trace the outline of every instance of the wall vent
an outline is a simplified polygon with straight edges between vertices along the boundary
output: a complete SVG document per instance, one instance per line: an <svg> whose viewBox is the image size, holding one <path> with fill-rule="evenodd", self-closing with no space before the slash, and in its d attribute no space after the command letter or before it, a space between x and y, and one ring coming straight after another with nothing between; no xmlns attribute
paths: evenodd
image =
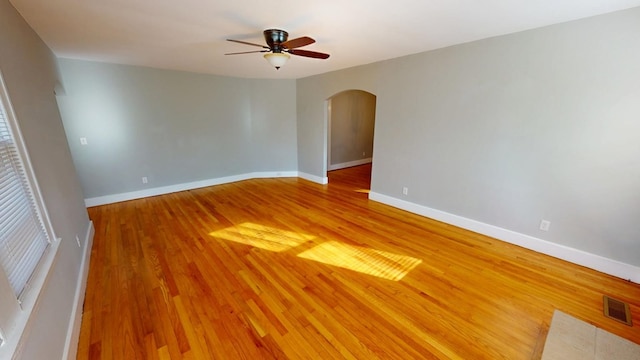
<svg viewBox="0 0 640 360"><path fill-rule="evenodd" d="M628 304L624 302L610 297L605 295L603 297L604 311L604 315L610 318L623 323L627 325L632 326L632 321L630 312Z"/></svg>

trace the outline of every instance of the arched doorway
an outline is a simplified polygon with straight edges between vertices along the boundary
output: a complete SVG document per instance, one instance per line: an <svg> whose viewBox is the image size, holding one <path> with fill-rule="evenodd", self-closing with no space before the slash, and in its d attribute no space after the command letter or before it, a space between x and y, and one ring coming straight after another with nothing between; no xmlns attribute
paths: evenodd
<svg viewBox="0 0 640 360"><path fill-rule="evenodd" d="M373 146L376 105L376 95L360 90L347 90L334 95L327 100L327 126L326 167L329 172L357 166L368 165L369 173L368 180L370 184L370 172L373 155Z"/></svg>

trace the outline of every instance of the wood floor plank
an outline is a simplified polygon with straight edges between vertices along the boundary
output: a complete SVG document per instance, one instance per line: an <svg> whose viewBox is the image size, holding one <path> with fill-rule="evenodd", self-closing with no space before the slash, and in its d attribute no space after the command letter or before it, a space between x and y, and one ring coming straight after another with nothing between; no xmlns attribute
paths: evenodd
<svg viewBox="0 0 640 360"><path fill-rule="evenodd" d="M634 319L640 319L640 286L510 244L368 200L371 164L331 172L329 185L319 185L297 178L257 179L90 208L89 213L96 229L91 259L77 359L517 359L539 359L554 308L640 344L640 331L602 316L602 294L628 302Z"/></svg>

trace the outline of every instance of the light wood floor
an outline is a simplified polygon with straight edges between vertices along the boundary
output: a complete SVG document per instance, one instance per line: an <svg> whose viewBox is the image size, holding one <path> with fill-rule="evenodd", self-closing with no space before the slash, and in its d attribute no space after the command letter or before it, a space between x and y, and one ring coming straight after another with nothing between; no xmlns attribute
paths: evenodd
<svg viewBox="0 0 640 360"><path fill-rule="evenodd" d="M331 172L329 185L324 186L298 179L257 179L88 209L96 229L79 346L78 359L512 359L539 358L554 308L640 344L640 286L527 250L367 200L369 165ZM630 303L636 326L630 327L602 317L603 293Z"/></svg>

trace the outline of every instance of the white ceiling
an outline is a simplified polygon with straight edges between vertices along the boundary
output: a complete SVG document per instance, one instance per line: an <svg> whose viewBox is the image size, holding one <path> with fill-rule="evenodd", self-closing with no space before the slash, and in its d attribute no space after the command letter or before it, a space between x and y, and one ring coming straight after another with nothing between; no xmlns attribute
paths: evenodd
<svg viewBox="0 0 640 360"><path fill-rule="evenodd" d="M250 78L299 78L480 39L638 6L640 0L330 0L243 0L227 1L205 0L9 0L58 57L63 57ZM260 53L230 56L222 55L228 52L260 50L254 47L224 41L228 38L264 44L262 29L279 28L289 32L291 38L308 35L318 42L302 49L331 53L328 61L293 56L278 72L265 61Z"/></svg>

